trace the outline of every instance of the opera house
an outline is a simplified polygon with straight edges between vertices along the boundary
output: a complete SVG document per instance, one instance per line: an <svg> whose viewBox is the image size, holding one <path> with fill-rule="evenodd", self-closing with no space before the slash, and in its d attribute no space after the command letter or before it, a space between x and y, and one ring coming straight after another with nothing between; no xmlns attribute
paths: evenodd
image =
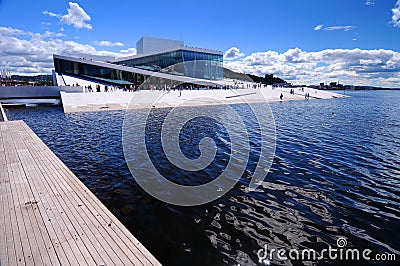
<svg viewBox="0 0 400 266"><path fill-rule="evenodd" d="M223 64L223 55L221 51L217 51L199 48L185 46L183 41L165 39L149 37L143 37L136 43L137 55L117 59L109 57L86 55L75 57L59 55L53 55L55 71L53 75L54 84L59 86L68 85L65 79L81 80L87 82L92 82L114 86L138 86L151 76L156 76L164 81L169 80L180 83L187 83L203 85L216 85L220 84L224 77Z"/></svg>

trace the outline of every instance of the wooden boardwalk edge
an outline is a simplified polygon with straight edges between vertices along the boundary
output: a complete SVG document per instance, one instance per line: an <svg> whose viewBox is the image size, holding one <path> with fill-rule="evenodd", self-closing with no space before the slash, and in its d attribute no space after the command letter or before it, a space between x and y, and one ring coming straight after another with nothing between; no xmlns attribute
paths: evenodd
<svg viewBox="0 0 400 266"><path fill-rule="evenodd" d="M23 121L0 122L0 265L140 265L161 265L158 261L61 161Z"/></svg>
<svg viewBox="0 0 400 266"><path fill-rule="evenodd" d="M8 121L8 120L3 107L0 101L0 122L7 121Z"/></svg>

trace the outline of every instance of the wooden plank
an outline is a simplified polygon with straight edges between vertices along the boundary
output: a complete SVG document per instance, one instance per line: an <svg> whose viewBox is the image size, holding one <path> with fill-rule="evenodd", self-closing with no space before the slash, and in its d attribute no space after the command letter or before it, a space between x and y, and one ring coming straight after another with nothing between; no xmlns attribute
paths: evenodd
<svg viewBox="0 0 400 266"><path fill-rule="evenodd" d="M7 259L3 262L7 265L17 265L17 255L16 250L20 248L20 245L17 244L20 243L19 234L13 234L18 232L16 228L15 213L11 204L12 198L10 186L9 182L5 184L6 192L7 199L4 205L4 209L6 214L4 221L6 236L6 242L2 242L2 246L4 243L6 247L2 248L7 250ZM8 177L8 172L7 175Z"/></svg>
<svg viewBox="0 0 400 266"><path fill-rule="evenodd" d="M27 186L23 192L25 200L22 203L26 204L24 207L28 213L30 217L31 229L33 233L30 237L34 238L36 241L33 248L39 251L43 266L44 265L55 265L59 263L56 253L53 251L54 249L45 225L43 222L43 218L40 212L42 206L39 204L40 200L38 196L35 197L34 195L38 195L32 189L32 184L29 184L29 189ZM27 172L23 164L22 167L24 168L25 174L30 181L30 172ZM19 150L18 153L23 154L27 150ZM23 155L19 155L23 163L24 161ZM35 259L35 254L33 254L33 255Z"/></svg>
<svg viewBox="0 0 400 266"><path fill-rule="evenodd" d="M49 184L47 185L51 187L51 191L55 193L56 198L55 198L50 201L55 202L59 202L52 207L57 208L57 205L61 205L65 207L61 212L67 216L62 219L69 220L68 223L74 227L77 231L80 230L80 233L77 232L74 236L78 242L82 241L81 237L82 238L90 243L89 248L91 248L95 245L98 245L98 241L94 240L92 244L86 236L88 229L86 228L77 228L76 225L78 224L75 216L79 216L79 213L69 213L68 200L74 193L69 186L65 186L61 188L55 184L54 185L54 180L63 179L59 176L55 176L55 172L45 171L42 164L37 170L43 173L44 178L43 182ZM96 251L92 249L91 255L86 252L85 254L87 259L93 261L92 256L97 258L96 263L101 265L106 263L109 264L113 261L110 260L104 261L98 258L100 257ZM101 250L104 256L108 257L104 250ZM86 223L85 219L80 221L85 225ZM87 249L84 247L80 247L81 251ZM66 187L68 187L68 191L64 191ZM74 208L81 210L75 205ZM31 148L31 152L35 152ZM90 217L87 217L89 220L90 222ZM116 260L120 262L118 258Z"/></svg>
<svg viewBox="0 0 400 266"><path fill-rule="evenodd" d="M111 235L119 237L114 239L115 243L121 247L130 258L132 260L137 262L138 260L147 265L159 265L159 261L146 259L149 258L154 258L140 243L109 211L92 193L90 193L86 187L77 186L78 183L84 186L80 181L76 183L76 178L70 170L66 167L57 167L62 171L64 176L67 176L72 179L70 182L71 185L77 187L74 189L80 189L84 190L84 193L79 193L80 196L84 196L83 202L90 202L95 205L93 214L101 220L102 227L106 230L110 230L115 231ZM49 165L54 164L54 161L49 161L43 165ZM47 151L41 150L47 153L52 151L49 150ZM121 228L125 229L125 235ZM131 238L127 237L128 234ZM63 162L58 162L61 164ZM111 226L107 225L111 224Z"/></svg>
<svg viewBox="0 0 400 266"><path fill-rule="evenodd" d="M116 218L51 151L23 121L0 122L0 150L4 156L0 156L0 168L7 169L0 174L0 241L0 265L28 265L32 264L47 265L161 265L154 257Z"/></svg>
<svg viewBox="0 0 400 266"><path fill-rule="evenodd" d="M32 254L32 260L37 264L48 265L52 265L49 253L47 252L42 234L43 229L40 222L41 218L38 212L35 199L30 188L27 177L21 164L13 164L12 168L18 172L13 181L16 185L17 202L15 200L15 207L20 209L23 217L29 245L31 249L29 253ZM12 124L9 124L9 128L15 148L18 156L18 149L23 146L17 142L20 140L17 132L14 129ZM24 253L28 252L24 249Z"/></svg>
<svg viewBox="0 0 400 266"><path fill-rule="evenodd" d="M53 212L50 214L53 219L58 219L53 217L57 216L56 215L62 218L62 221L65 221L67 224L72 225L75 223L73 217L67 216L63 217L68 213L65 210L65 202L62 202L63 198L67 198L70 196L69 193L64 193L62 194L58 192L56 187L54 187L51 183L50 187L48 183L54 177L48 173L43 173L38 168L34 169L30 169L36 173L40 172L42 177L39 180L42 185L42 196L42 204L46 205L48 212ZM86 229L78 230L73 229L75 233L72 238L76 241L80 251L83 255L87 264L94 264L95 262L92 257L92 255L88 252L86 247L82 243L82 234L84 239L86 236ZM64 209L59 209L56 205L64 206ZM105 264L98 260L99 264ZM50 216L45 216L51 220ZM71 230L71 225L68 229Z"/></svg>
<svg viewBox="0 0 400 266"><path fill-rule="evenodd" d="M62 263L68 265L79 265L78 260L76 257L76 251L75 253L73 249L76 247L71 246L72 241L70 242L66 241L65 233L62 226L63 220L60 224L56 224L54 228L56 229L56 239L58 239L54 242L58 244L57 245L56 247L58 251L62 250L61 259ZM10 131L14 137L18 135L18 130L14 130L10 129ZM35 182L31 182L33 183L37 183L36 179ZM9 128L12 128L11 124ZM53 219L54 222L57 219ZM42 218L42 222L43 224L43 220Z"/></svg>
<svg viewBox="0 0 400 266"><path fill-rule="evenodd" d="M13 244L8 246L11 252L12 247L14 247L15 256L18 264L26 265L30 261L26 261L25 255L31 256L27 254L29 249L29 244L26 237L26 231L21 213L16 202L18 202L18 197L15 185L15 176L18 175L18 172L13 170L11 166L19 163L11 137L8 133L8 129L7 124L2 123L1 128L7 133L3 135L3 145L7 151L6 156L6 160L7 164L3 168L7 173L10 182L8 188L9 193L10 197L8 202L9 204L10 216L11 228L10 232L12 235Z"/></svg>
<svg viewBox="0 0 400 266"><path fill-rule="evenodd" d="M12 229L13 227L14 214L9 203L12 201L12 198L10 190L10 182L8 177L8 173L5 169L6 163L6 157L4 152L1 158L0 167L2 170L0 174L0 187L2 210L3 219L0 219L1 226L3 229L4 234L0 242L2 253L3 254L0 258L0 265L17 265L17 257L15 252L16 248L14 245L14 237ZM8 134L3 134L3 130L7 129L6 125L0 125L0 146L3 151L4 149L4 137ZM6 255L6 257L2 256Z"/></svg>
<svg viewBox="0 0 400 266"><path fill-rule="evenodd" d="M124 256L120 257L112 251L112 240L108 236L101 233L98 228L99 224L93 224L94 220L92 216L89 211L85 212L86 204L79 200L79 198L75 195L75 191L68 191L69 196L65 198L70 200L70 202L65 202L66 205L72 213L68 216L74 220L70 222L77 227L81 224L87 226L87 230L82 230L85 234L89 234L91 239L94 239L94 244L99 250L99 252L106 262L108 262L104 264L121 264L132 263L126 260ZM40 165L40 170L48 174L46 179L49 181L53 180L53 185L52 183L53 190L58 191L59 194L64 194L63 188L70 186L67 183L63 184L63 177L58 173L56 169L52 169L48 167L51 163L51 161L46 161L46 158L42 158L45 163ZM137 263L141 263L138 260Z"/></svg>
<svg viewBox="0 0 400 266"><path fill-rule="evenodd" d="M30 182L29 187L25 190L27 201L31 203L25 206L32 216L31 223L32 221L32 228L35 233L36 243L36 247L39 249L44 265L55 265L60 263L60 262L54 249L55 249L50 237L51 232L51 228L47 228L44 222L45 217L42 216L41 210L44 209L39 198L40 193L36 192L35 186L42 184L39 182ZM26 160L25 155L29 152L23 143L27 138L24 130L19 130L20 137L15 139L23 139L22 143L20 145L16 145L16 147L21 147L18 151L18 155L22 163L22 166L24 169L25 174L28 180L35 180L32 174L31 169L27 168L27 164L35 165L33 161L30 162ZM17 134L16 131L12 133Z"/></svg>
<svg viewBox="0 0 400 266"><path fill-rule="evenodd" d="M117 219L113 215L98 199L93 197L86 190L87 194L81 193L82 199L92 204L94 210L93 215L96 215L101 222L103 226L107 231L111 230L110 235L115 236L114 239L115 243L121 248L130 259L134 261L138 260L145 265L160 265L159 263L150 253L126 228L121 222ZM63 169L66 175L73 174L67 169Z"/></svg>
<svg viewBox="0 0 400 266"><path fill-rule="evenodd" d="M98 216L103 219L102 225L110 224L111 220L113 226L109 229L114 229L118 232L118 236L123 238L123 240L119 239L116 240L124 246L124 250L128 248L127 253L131 248L134 252L134 256L138 257L143 260L145 258L154 258L140 243L137 239L133 237L131 233L117 220L93 194L87 195L88 189L78 180L80 182L76 182L76 178L73 174L68 168L64 167L53 167L61 169L65 175L68 175L72 180L71 182L75 187L78 183L81 187L86 193L85 194L81 193L78 195L83 195L87 196L83 201L90 201L96 205L96 210L97 212L99 207L103 214ZM149 265L150 264L158 265L159 263L156 259L148 261ZM52 164L56 163L54 161L50 161L44 164L48 166L48 163ZM52 151L43 149L42 151L47 153ZM126 246L127 242L131 245ZM62 164L61 160L58 164Z"/></svg>
<svg viewBox="0 0 400 266"><path fill-rule="evenodd" d="M9 216L8 209L8 201L6 191L6 182L8 182L8 174L4 171L2 166L6 164L2 138L2 133L0 129L0 169L1 167L0 176L0 243L7 243L6 228L6 217ZM7 261L8 263L7 247L5 247L0 249L0 266L2 261L4 262Z"/></svg>
<svg viewBox="0 0 400 266"><path fill-rule="evenodd" d="M8 173L4 170L0 171L0 243L7 243L7 217L10 216L8 209L7 189L8 177ZM8 251L7 247L5 247L0 249L0 266L2 262L8 261ZM3 145L1 140L0 143L0 147L4 146Z"/></svg>
<svg viewBox="0 0 400 266"><path fill-rule="evenodd" d="M25 206L26 199L24 199L23 191L26 184L22 177L24 176L22 165L19 163L13 163L11 164L7 164L7 168L10 178L13 179L11 183L14 197L13 198L14 207L16 211L18 226L21 239L22 243L23 253L24 258L27 265L34 265L36 259L36 264L42 264L41 258L36 249L34 249L36 236L33 232L32 226L32 222Z"/></svg>

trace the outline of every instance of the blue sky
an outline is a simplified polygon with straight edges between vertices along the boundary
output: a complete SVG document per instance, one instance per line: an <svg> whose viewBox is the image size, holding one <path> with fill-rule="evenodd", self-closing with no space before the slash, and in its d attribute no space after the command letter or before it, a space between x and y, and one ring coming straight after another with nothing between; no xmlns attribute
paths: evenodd
<svg viewBox="0 0 400 266"><path fill-rule="evenodd" d="M184 40L186 45L219 50L225 52L226 66L237 71L262 75L272 73L293 82L314 83L334 81L338 80L346 83L400 87L400 58L399 54L400 40L400 0L379 0L323 1L319 0L297 1L270 0L226 1L183 1L179 0L159 1L130 1L126 0L104 1L94 1L82 0L77 1L43 0L37 1L19 0L0 0L0 63L9 65L10 70L15 73L48 73L52 67L51 53L74 53L84 52L120 56L135 53L135 43L142 35Z"/></svg>

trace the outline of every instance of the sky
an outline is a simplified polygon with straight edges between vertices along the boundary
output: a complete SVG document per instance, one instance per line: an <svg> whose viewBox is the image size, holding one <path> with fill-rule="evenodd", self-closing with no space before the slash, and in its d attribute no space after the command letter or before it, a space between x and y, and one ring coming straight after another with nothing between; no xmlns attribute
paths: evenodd
<svg viewBox="0 0 400 266"><path fill-rule="evenodd" d="M0 0L0 67L8 69L13 74L31 75L49 73L53 68L52 54L77 55L84 53L120 57L136 54L136 42L143 36L151 36L185 41L185 45L222 51L224 55L224 65L234 71L259 75L273 74L295 84L317 84L335 81L343 84L364 85L400 88L400 0L289 0L203 1L178 0L156 1L113 0L115 1L91 0L64 1L60 0Z"/></svg>

